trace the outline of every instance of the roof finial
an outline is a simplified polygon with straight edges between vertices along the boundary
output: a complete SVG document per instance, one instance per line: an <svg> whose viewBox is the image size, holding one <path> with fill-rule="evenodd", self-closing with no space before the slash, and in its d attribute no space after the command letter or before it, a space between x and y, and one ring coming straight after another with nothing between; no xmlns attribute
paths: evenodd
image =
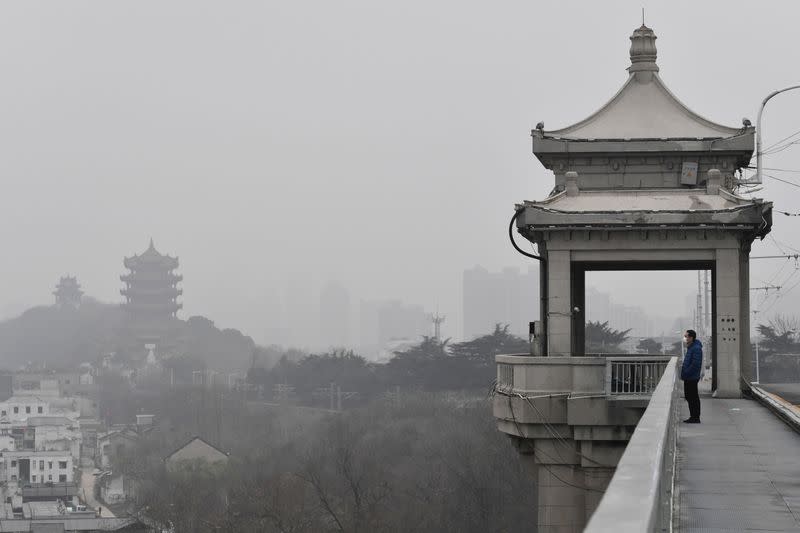
<svg viewBox="0 0 800 533"><path fill-rule="evenodd" d="M642 7L642 26L645 26L645 9L646 8Z"/></svg>
<svg viewBox="0 0 800 533"><path fill-rule="evenodd" d="M150 239L149 248L151 249L155 249L154 244L152 236Z"/></svg>
<svg viewBox="0 0 800 533"><path fill-rule="evenodd" d="M657 38L653 30L642 24L642 26L634 30L630 38L631 42L630 53L631 65L627 70L632 73L644 71L657 72L659 69L656 63L657 53L655 42Z"/></svg>

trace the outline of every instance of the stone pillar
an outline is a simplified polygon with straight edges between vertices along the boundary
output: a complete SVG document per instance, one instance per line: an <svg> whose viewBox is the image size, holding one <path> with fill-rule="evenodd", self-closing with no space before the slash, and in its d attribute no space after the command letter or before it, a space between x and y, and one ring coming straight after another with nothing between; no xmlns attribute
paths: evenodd
<svg viewBox="0 0 800 533"><path fill-rule="evenodd" d="M548 262L547 269L548 277L547 282L548 286L547 291L548 304L547 331L548 356L571 356L572 339L571 288L571 272L570 251L550 250L547 257Z"/></svg>
<svg viewBox="0 0 800 533"><path fill-rule="evenodd" d="M751 323L750 301L749 297L750 277L749 261L750 245L748 244L746 248L741 251L739 255L740 259L740 294L744 296L740 300L741 333L740 340L740 363L743 378L749 383L755 380L754 369L754 354L750 339Z"/></svg>
<svg viewBox="0 0 800 533"><path fill-rule="evenodd" d="M742 335L748 336L741 328L748 322L741 318L742 298L750 296L741 294L740 250L736 249L717 249L715 264L715 290L716 312L715 336L717 355L717 367L715 371L717 378L716 398L741 398L741 343Z"/></svg>
<svg viewBox="0 0 800 533"><path fill-rule="evenodd" d="M582 531L601 500L614 473L619 453L608 453L609 449L603 446L594 454L591 441L579 443L570 439L563 441L545 438L524 440L520 448L521 456L525 470L529 472L536 481L537 501L537 532L542 533L578 533ZM586 466L577 451L585 447L589 456L598 455L598 463L613 462L610 464ZM523 526L520 530L529 529Z"/></svg>
<svg viewBox="0 0 800 533"><path fill-rule="evenodd" d="M587 491L585 497L585 515L587 523L598 506L615 472L615 468L609 467L596 467L588 468L584 467L584 476L585 486L591 490Z"/></svg>
<svg viewBox="0 0 800 533"><path fill-rule="evenodd" d="M580 466L572 465L549 464L547 465L538 465L538 533L580 533L587 523L586 510L586 492L584 488L584 474Z"/></svg>

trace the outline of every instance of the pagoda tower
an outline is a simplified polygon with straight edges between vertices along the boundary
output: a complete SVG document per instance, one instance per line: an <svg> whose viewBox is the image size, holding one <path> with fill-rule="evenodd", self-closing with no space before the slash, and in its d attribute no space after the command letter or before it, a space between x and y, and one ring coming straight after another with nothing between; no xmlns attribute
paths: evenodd
<svg viewBox="0 0 800 533"><path fill-rule="evenodd" d="M132 327L137 330L138 338L150 342L157 342L167 330L171 329L176 319L176 314L183 306L176 301L183 291L176 286L183 279L181 275L173 273L179 264L178 258L159 253L155 248L151 238L149 247L142 254L124 258L124 265L130 272L119 277L127 286L119 292L127 298L123 306L129 314Z"/></svg>
<svg viewBox="0 0 800 533"><path fill-rule="evenodd" d="M83 292L80 285L77 281L76 277L72 276L62 276L54 292L56 307L64 309L77 309L80 305Z"/></svg>

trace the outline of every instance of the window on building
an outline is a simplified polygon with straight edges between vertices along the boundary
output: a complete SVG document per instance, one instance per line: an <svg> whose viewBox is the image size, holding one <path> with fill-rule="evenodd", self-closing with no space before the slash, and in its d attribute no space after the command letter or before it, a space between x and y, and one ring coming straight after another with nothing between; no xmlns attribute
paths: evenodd
<svg viewBox="0 0 800 533"><path fill-rule="evenodd" d="M70 384L71 382L71 380L70 379L66 379L65 382L65 384Z"/></svg>
<svg viewBox="0 0 800 533"><path fill-rule="evenodd" d="M53 463L54 462L50 461L48 463L48 469L52 469L53 467Z"/></svg>
<svg viewBox="0 0 800 533"><path fill-rule="evenodd" d="M40 414L44 413L43 412L43 408L42 406L38 406L37 408L37 412Z"/></svg>
<svg viewBox="0 0 800 533"><path fill-rule="evenodd" d="M59 461L59 469L66 469L67 467L67 461Z"/></svg>
<svg viewBox="0 0 800 533"><path fill-rule="evenodd" d="M60 474L59 477L59 482L66 482L67 480L67 475L65 474Z"/></svg>
<svg viewBox="0 0 800 533"><path fill-rule="evenodd" d="M0 416L7 416L7 411L5 410L3 410L0 412Z"/></svg>
<svg viewBox="0 0 800 533"><path fill-rule="evenodd" d="M17 462L16 460L12 460L11 462L11 466L12 468L16 468L17 466Z"/></svg>
<svg viewBox="0 0 800 533"><path fill-rule="evenodd" d="M26 413L29 414L31 413L31 408L30 406L26 406Z"/></svg>
<svg viewBox="0 0 800 533"><path fill-rule="evenodd" d="M44 460L40 460L39 463L39 468L40 470L44 470L45 468L45 462Z"/></svg>
<svg viewBox="0 0 800 533"><path fill-rule="evenodd" d="M12 475L11 478L12 481L17 481L17 477L16 475Z"/></svg>
<svg viewBox="0 0 800 533"><path fill-rule="evenodd" d="M14 414L18 414L19 412L19 407L17 406L16 405L13 409Z"/></svg>
<svg viewBox="0 0 800 533"><path fill-rule="evenodd" d="M36 475L32 475L31 481L35 483L37 481L37 477Z"/></svg>
<svg viewBox="0 0 800 533"><path fill-rule="evenodd" d="M52 475L48 475L48 481L52 481Z"/></svg>

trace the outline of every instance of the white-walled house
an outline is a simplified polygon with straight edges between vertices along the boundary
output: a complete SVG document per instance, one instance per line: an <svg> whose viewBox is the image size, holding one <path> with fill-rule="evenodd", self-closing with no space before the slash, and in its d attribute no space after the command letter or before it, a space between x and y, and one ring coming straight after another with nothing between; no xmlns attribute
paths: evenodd
<svg viewBox="0 0 800 533"><path fill-rule="evenodd" d="M229 454L207 442L199 437L194 437L179 448L174 451L165 458L165 462L168 470L173 471L181 469L185 465L189 465L198 461L204 462L209 465L214 464L226 464L229 459Z"/></svg>
<svg viewBox="0 0 800 533"><path fill-rule="evenodd" d="M36 484L61 483L72 483L74 479L74 463L70 451L45 451L41 452L26 450L0 452L0 482L14 482Z"/></svg>
<svg viewBox="0 0 800 533"><path fill-rule="evenodd" d="M0 403L0 421L15 422L19 422L27 420L30 416L41 416L50 414L49 402L38 397L34 396L13 396Z"/></svg>

